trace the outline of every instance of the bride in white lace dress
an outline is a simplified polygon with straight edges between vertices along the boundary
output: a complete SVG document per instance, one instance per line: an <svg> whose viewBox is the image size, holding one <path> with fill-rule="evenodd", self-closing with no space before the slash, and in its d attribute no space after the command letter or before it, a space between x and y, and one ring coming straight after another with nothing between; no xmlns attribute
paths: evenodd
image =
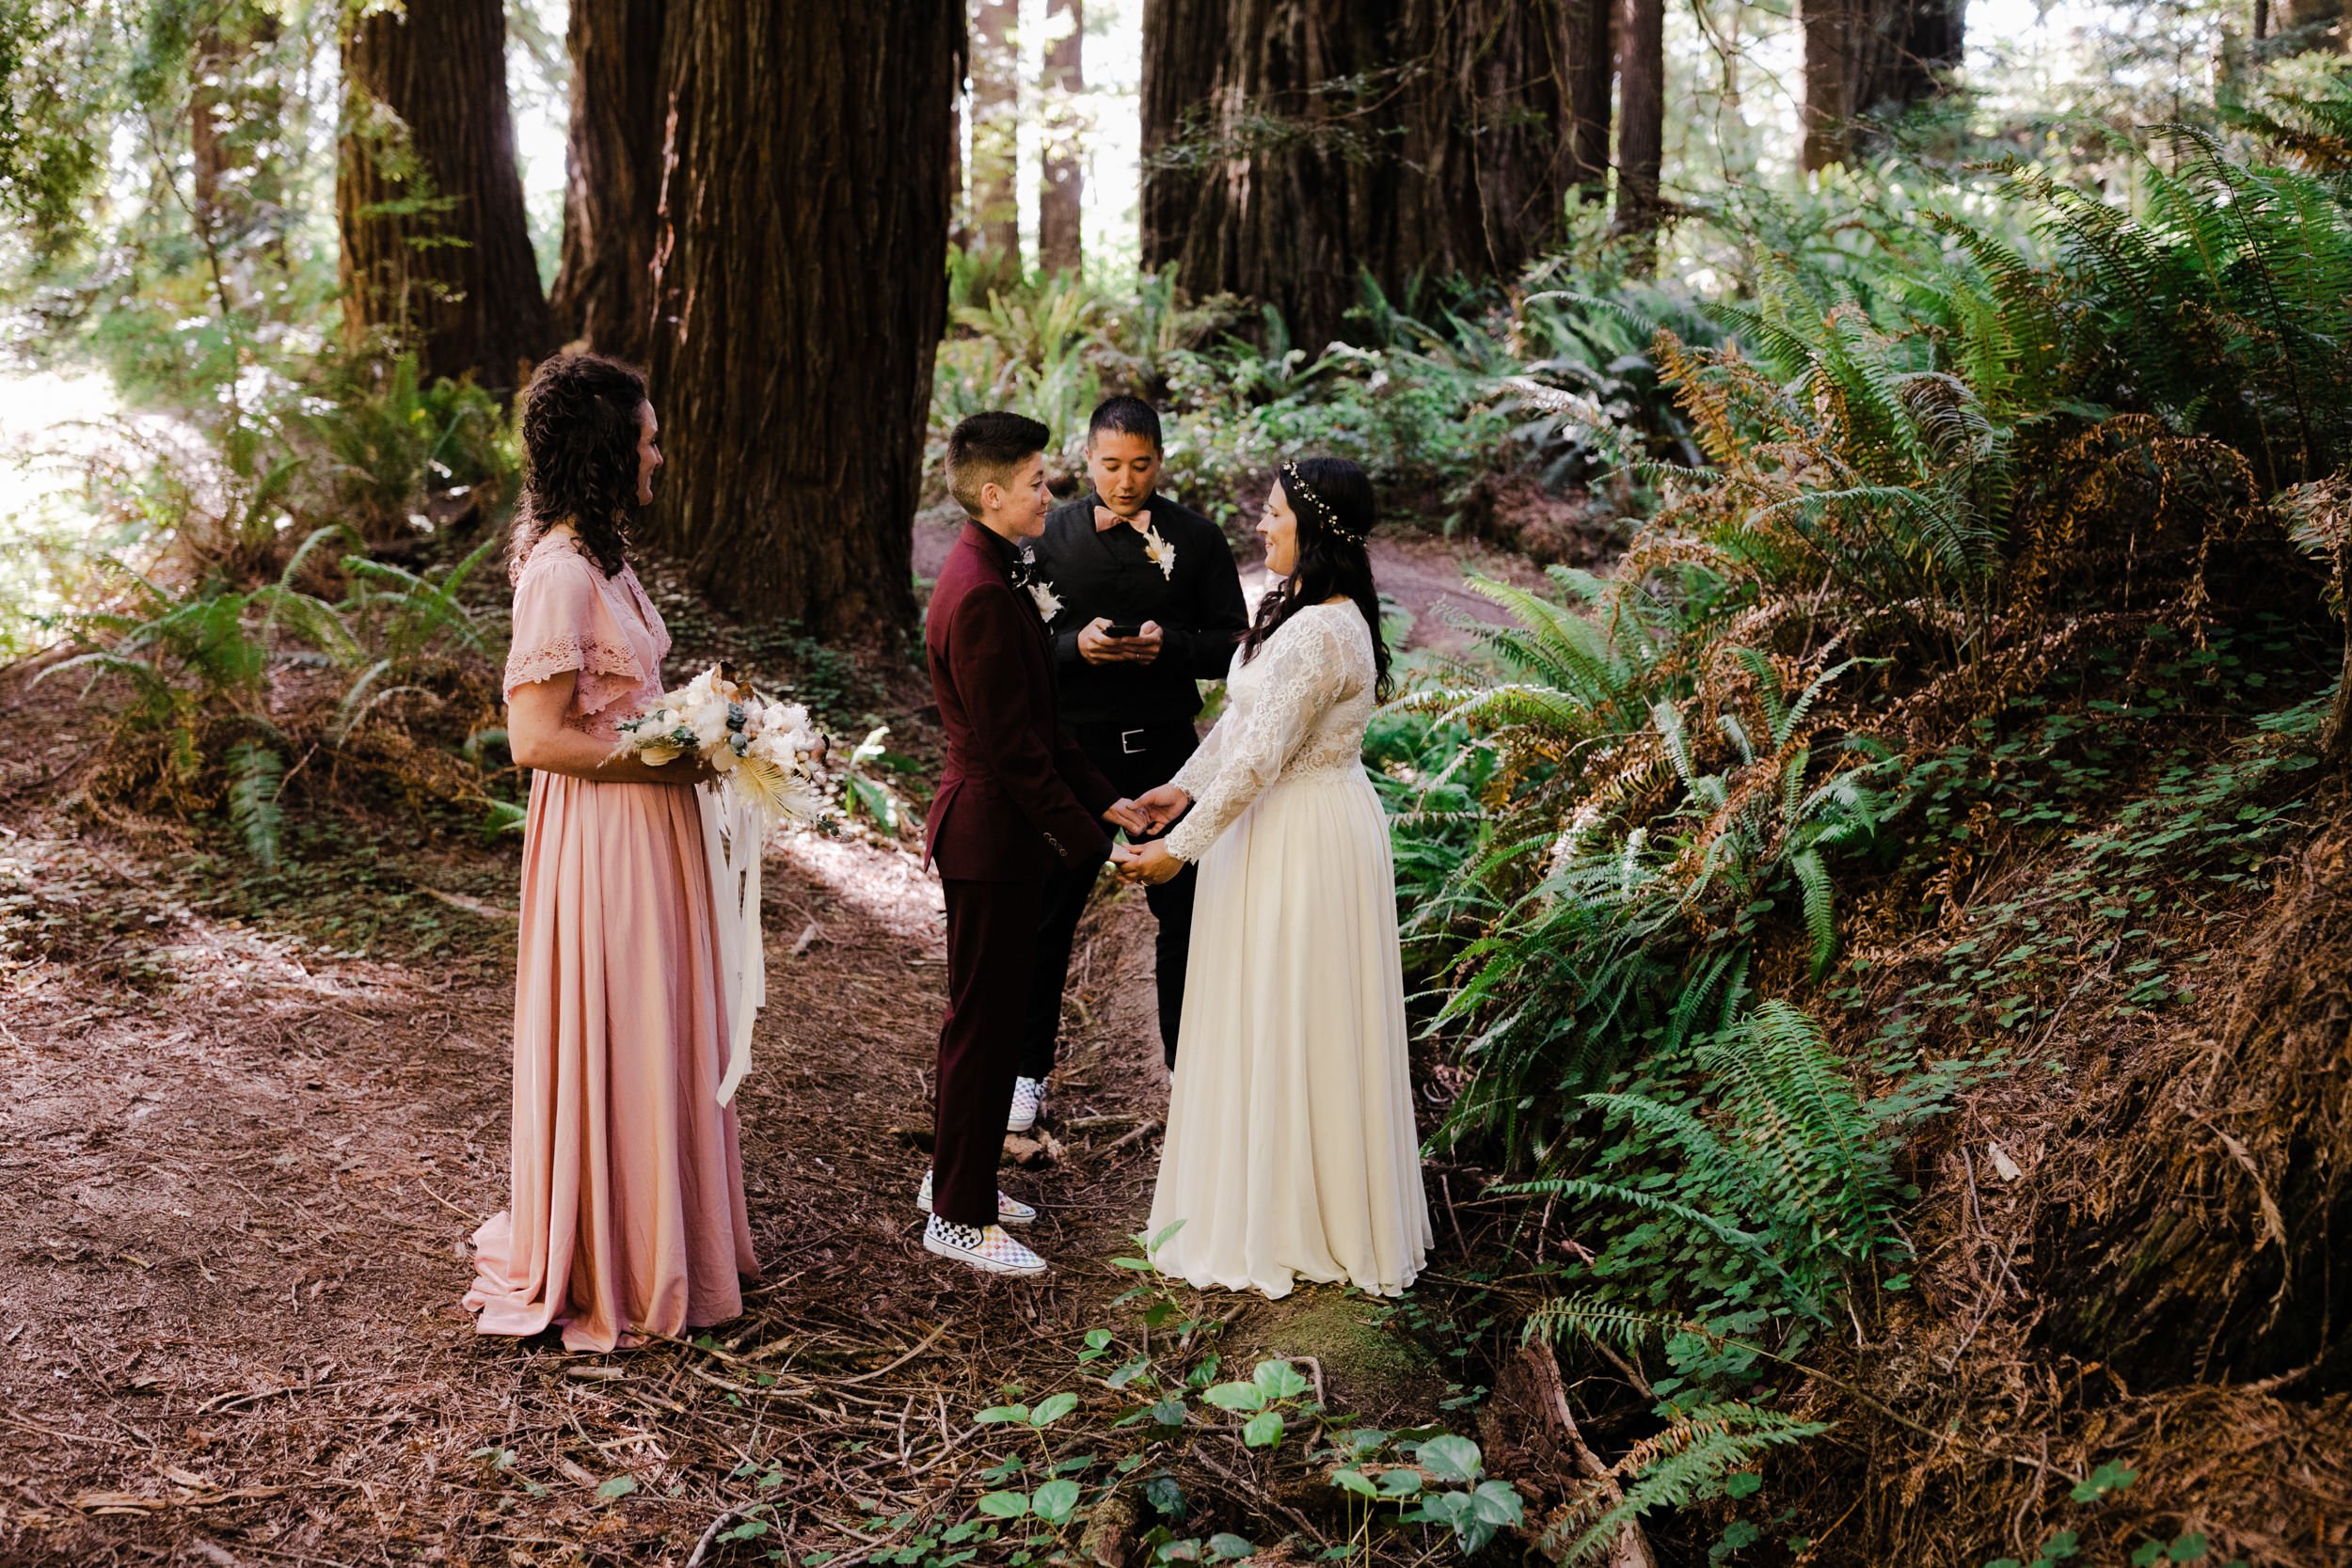
<svg viewBox="0 0 2352 1568"><path fill-rule="evenodd" d="M1284 465L1258 528L1276 578L1228 675L1228 710L1177 778L1136 802L1160 823L1191 807L1166 839L1117 850L1122 877L1155 882L1194 861L1200 872L1175 1080L1149 1234L1182 1224L1152 1255L1160 1271L1201 1288L1251 1289L1280 1298L1301 1278L1394 1295L1414 1281L1432 1238L1410 1095L1393 869L1385 817L1360 760L1365 727L1388 679L1365 539L1375 516L1372 484L1345 459L1312 459Z"/></svg>

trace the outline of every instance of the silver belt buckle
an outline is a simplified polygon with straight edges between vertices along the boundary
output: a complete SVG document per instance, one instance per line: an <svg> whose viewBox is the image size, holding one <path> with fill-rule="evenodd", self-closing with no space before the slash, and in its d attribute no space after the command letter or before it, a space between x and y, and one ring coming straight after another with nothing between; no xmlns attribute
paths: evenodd
<svg viewBox="0 0 2352 1568"><path fill-rule="evenodd" d="M1123 730L1120 734L1120 747L1122 754L1139 754L1142 749L1139 745L1132 743L1136 737L1142 736L1146 732L1140 728Z"/></svg>

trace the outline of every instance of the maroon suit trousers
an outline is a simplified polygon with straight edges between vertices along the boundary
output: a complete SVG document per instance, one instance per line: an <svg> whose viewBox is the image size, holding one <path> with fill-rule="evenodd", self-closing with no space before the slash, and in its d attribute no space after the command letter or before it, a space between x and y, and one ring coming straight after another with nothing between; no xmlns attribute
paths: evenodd
<svg viewBox="0 0 2352 1568"><path fill-rule="evenodd" d="M933 1212L947 1221L977 1227L997 1223L997 1173L1021 1053L1043 886L1042 880L978 881L944 879L949 998L939 1044L933 1160Z"/></svg>

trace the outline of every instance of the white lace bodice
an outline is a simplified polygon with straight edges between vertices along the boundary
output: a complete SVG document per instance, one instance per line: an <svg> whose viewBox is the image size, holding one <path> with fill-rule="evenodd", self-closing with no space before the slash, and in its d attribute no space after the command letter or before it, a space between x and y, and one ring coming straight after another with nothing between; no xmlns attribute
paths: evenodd
<svg viewBox="0 0 2352 1568"><path fill-rule="evenodd" d="M1206 739L1172 782L1194 800L1193 808L1165 840L1171 855L1193 863L1271 786L1301 778L1361 776L1363 736L1375 705L1375 670L1370 631L1355 604L1309 605L1292 615L1247 664L1237 651L1228 677L1228 707Z"/></svg>

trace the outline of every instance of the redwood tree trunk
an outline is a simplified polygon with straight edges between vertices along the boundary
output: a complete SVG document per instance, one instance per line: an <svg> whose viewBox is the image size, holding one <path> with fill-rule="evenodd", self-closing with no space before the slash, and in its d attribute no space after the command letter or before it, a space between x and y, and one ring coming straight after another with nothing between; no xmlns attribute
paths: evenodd
<svg viewBox="0 0 2352 1568"><path fill-rule="evenodd" d="M1020 242L1017 184L1019 61L1014 52L1013 32L1018 20L1018 0L978 0L971 53L973 130L970 174L973 223L982 247L1016 272L1019 266Z"/></svg>
<svg viewBox="0 0 2352 1568"><path fill-rule="evenodd" d="M1204 121L1223 54L1225 0L1145 0L1139 91L1141 128L1140 248L1145 266L1153 270L1183 259L1202 178L1186 131L1188 121Z"/></svg>
<svg viewBox="0 0 2352 1568"><path fill-rule="evenodd" d="M1617 204L1613 226L1622 232L1640 233L1655 230L1660 219L1664 97L1663 0L1623 0L1618 44L1619 112L1617 149Z"/></svg>
<svg viewBox="0 0 2352 1568"><path fill-rule="evenodd" d="M653 524L702 589L725 608L830 639L895 638L913 624L911 519L916 509L934 350L946 325L946 166L951 100L965 37L961 0L865 0L860 5L777 6L767 0L698 0L673 8L663 57L664 147L649 372L667 457Z"/></svg>
<svg viewBox="0 0 2352 1568"><path fill-rule="evenodd" d="M505 35L502 0L409 0L402 11L380 11L342 24L344 98L336 195L345 327L355 348L389 341L415 348L427 375L474 375L486 387L508 391L519 386L528 365L552 347L553 330L529 239L505 74Z"/></svg>
<svg viewBox="0 0 2352 1568"><path fill-rule="evenodd" d="M1964 0L1803 0L1804 103L1802 163L1808 171L1852 160L1865 144L1863 118L1893 116L1938 92L1942 74L1960 65L1964 49Z"/></svg>
<svg viewBox="0 0 2352 1568"><path fill-rule="evenodd" d="M1179 259L1184 282L1195 292L1232 291L1276 305L1311 352L1339 333L1366 273L1393 295L1421 275L1506 276L1556 235L1566 194L1577 184L1556 0L1156 0L1147 13L1145 72L1146 264ZM1173 88L1198 82L1201 49L1214 59L1206 85L1186 100Z"/></svg>
<svg viewBox="0 0 2352 1568"><path fill-rule="evenodd" d="M567 40L572 68L565 202L561 261L548 303L561 334L598 352L642 362L649 341L652 305L651 276L663 135L660 69L667 0L583 0L571 8Z"/></svg>
<svg viewBox="0 0 2352 1568"><path fill-rule="evenodd" d="M1569 176L1580 201L1606 200L1611 147L1615 4L1611 0L1561 0L1562 37L1561 71L1565 80L1569 115Z"/></svg>
<svg viewBox="0 0 2352 1568"><path fill-rule="evenodd" d="M1082 215L1083 174L1079 145L1080 129L1072 107L1076 95L1084 90L1082 0L1050 0L1049 16L1067 19L1068 32L1056 39L1047 53L1041 95L1047 108L1039 219L1039 263L1044 272L1079 272L1083 261Z"/></svg>

